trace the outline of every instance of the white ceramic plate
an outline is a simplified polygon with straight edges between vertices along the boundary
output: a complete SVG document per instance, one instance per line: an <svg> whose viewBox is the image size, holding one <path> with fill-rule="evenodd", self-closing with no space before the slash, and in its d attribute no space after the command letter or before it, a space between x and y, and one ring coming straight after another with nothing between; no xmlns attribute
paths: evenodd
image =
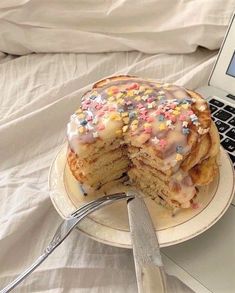
<svg viewBox="0 0 235 293"><path fill-rule="evenodd" d="M180 211L173 218L170 211L158 205L148 198L145 201L149 209L158 236L159 242L161 247L168 246L179 243L192 238L202 233L218 221L228 208L232 200L234 192L234 176L232 164L226 152L221 147L221 162L219 175L210 186L200 189L198 198L199 206L197 209L185 209ZM100 242L119 247L131 248L131 240L129 230L126 202L118 202L104 208L95 212L82 221L79 225L78 229L90 237ZM84 197L81 193L78 182L74 179L66 162L67 145L64 145L55 159L51 167L49 175L49 182L50 196L54 206L62 218L66 218L70 214L76 209L93 198L89 197ZM110 189L110 193L128 189L124 186L120 185Z"/></svg>

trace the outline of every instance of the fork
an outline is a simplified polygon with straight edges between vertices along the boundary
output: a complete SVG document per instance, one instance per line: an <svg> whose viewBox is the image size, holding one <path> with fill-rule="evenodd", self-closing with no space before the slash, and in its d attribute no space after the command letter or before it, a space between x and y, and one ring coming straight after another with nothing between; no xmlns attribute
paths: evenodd
<svg viewBox="0 0 235 293"><path fill-rule="evenodd" d="M43 252L41 256L38 257L34 263L23 272L19 276L0 291L0 293L5 293L9 292L15 288L19 284L29 275L49 256L67 237L70 233L82 219L83 219L89 214L98 209L102 207L110 204L116 201L133 198L133 195L126 195L126 193L117 193L115 194L109 195L99 198L84 205L69 216L68 219L64 220L57 229L54 236L49 244Z"/></svg>

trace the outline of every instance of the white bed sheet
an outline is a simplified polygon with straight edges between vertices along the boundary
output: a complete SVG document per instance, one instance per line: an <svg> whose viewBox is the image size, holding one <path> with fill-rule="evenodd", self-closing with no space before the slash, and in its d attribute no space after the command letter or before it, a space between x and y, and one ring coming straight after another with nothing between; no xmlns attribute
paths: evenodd
<svg viewBox="0 0 235 293"><path fill-rule="evenodd" d="M57 226L61 220L52 206L48 193L47 178L50 165L52 161L65 139L66 124L70 115L77 107L82 93L90 87L93 82L106 76L124 73L132 74L176 83L192 89L205 84L211 70L217 51L211 51L204 49L199 49L192 54L178 55L171 55L161 54L151 55L135 52L95 54L33 54L16 58L2 54L0 58L0 163L0 289L33 261L42 251L51 238ZM56 292L129 293L136 292L136 286L133 261L131 251L107 246L96 242L75 231L71 235L15 292ZM187 284L194 288L193 282Z"/></svg>

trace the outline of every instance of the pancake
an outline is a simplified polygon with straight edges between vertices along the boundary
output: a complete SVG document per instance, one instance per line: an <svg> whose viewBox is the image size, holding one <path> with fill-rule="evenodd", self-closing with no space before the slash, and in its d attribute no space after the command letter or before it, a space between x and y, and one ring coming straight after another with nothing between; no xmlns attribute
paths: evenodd
<svg viewBox="0 0 235 293"><path fill-rule="evenodd" d="M116 76L97 82L90 91L83 96L80 108L71 117L67 129L68 145L69 143L67 160L73 175L80 183L85 191L98 190L107 183L127 180L134 186L141 190L143 194L170 208L188 208L192 206L197 192L197 186L208 185L216 176L218 172L217 158L219 154L219 137L217 129L212 120L207 102L195 92L176 85L128 76Z"/></svg>

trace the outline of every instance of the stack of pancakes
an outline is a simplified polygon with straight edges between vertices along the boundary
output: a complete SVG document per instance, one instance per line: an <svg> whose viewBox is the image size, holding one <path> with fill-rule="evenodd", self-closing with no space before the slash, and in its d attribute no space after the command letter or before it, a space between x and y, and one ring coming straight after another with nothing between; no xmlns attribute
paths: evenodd
<svg viewBox="0 0 235 293"><path fill-rule="evenodd" d="M207 185L214 179L218 171L217 160L219 149L219 136L216 128L210 116L210 112L206 101L196 93L175 85L159 83L155 81L126 76L118 76L105 79L95 84L92 89L83 96L81 106L71 117L68 127L67 133L69 145L68 162L71 170L76 179L81 183L85 194L93 190L99 189L109 182L128 180L146 195L172 208L178 207L187 208L191 206L196 195L196 186Z"/></svg>

